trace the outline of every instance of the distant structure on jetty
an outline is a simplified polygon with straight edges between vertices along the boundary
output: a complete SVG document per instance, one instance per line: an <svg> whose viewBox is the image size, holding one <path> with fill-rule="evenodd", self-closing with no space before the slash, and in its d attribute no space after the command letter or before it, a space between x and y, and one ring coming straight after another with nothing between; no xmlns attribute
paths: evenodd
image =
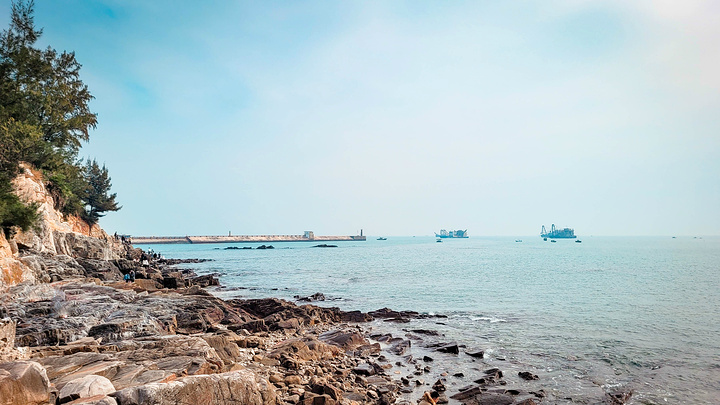
<svg viewBox="0 0 720 405"><path fill-rule="evenodd" d="M441 238L467 238L469 237L467 231L468 230L461 230L449 231L449 232L444 229L442 229L439 233L435 233L436 237Z"/></svg>
<svg viewBox="0 0 720 405"><path fill-rule="evenodd" d="M303 235L244 235L202 236L167 237L157 236L130 236L131 243L136 244L190 244L213 243L238 243L269 242L305 242L328 241L366 241L366 237L361 229L360 235L348 236L316 236L313 231L305 231Z"/></svg>
<svg viewBox="0 0 720 405"><path fill-rule="evenodd" d="M565 238L569 239L572 238L576 238L574 231L574 229L569 228L565 228L561 229L557 228L552 223L550 232L548 232L543 224L540 236L544 238Z"/></svg>

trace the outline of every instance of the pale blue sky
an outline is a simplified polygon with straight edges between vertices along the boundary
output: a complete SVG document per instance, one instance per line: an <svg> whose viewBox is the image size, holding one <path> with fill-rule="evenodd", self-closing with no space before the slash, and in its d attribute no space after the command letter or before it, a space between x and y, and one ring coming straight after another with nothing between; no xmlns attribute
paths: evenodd
<svg viewBox="0 0 720 405"><path fill-rule="evenodd" d="M36 0L36 24L44 29L42 44L73 51L83 65L82 77L96 98L92 104L100 123L81 153L107 163L122 210L100 220L108 232L163 235L297 233L312 229L318 234L353 234L362 228L370 235L427 235L442 228L468 228L470 235L534 235L544 223L575 227L578 235L720 235L720 3L712 1L645 1L301 2L60 1ZM7 28L9 1L0 5L0 24Z"/></svg>

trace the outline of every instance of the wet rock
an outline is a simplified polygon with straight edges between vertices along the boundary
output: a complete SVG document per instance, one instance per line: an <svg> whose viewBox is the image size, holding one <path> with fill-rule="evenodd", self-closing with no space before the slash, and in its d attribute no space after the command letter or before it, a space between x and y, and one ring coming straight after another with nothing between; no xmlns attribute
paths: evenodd
<svg viewBox="0 0 720 405"><path fill-rule="evenodd" d="M350 311L348 312L343 312L341 315L341 320L344 322L371 322L374 318L370 315L366 313L362 313L361 311Z"/></svg>
<svg viewBox="0 0 720 405"><path fill-rule="evenodd" d="M446 387L442 381L441 380L437 380L432 386L433 390L440 392L442 392L446 391Z"/></svg>
<svg viewBox="0 0 720 405"><path fill-rule="evenodd" d="M189 279L189 283L192 285L196 285L204 288L211 286L219 286L220 284L218 278L214 275L204 275Z"/></svg>
<svg viewBox="0 0 720 405"><path fill-rule="evenodd" d="M503 377L503 375L502 371L497 368L492 368L485 371L484 370L484 374L489 378L494 379L499 379Z"/></svg>
<svg viewBox="0 0 720 405"><path fill-rule="evenodd" d="M477 386L472 387L465 387L458 393L451 396L450 398L453 399L464 402L466 400L474 397L483 393L482 387Z"/></svg>
<svg viewBox="0 0 720 405"><path fill-rule="evenodd" d="M337 329L335 330L331 330L323 333L318 336L318 340L339 347L346 351L350 351L360 346L370 344L361 334L354 330L341 330Z"/></svg>
<svg viewBox="0 0 720 405"><path fill-rule="evenodd" d="M627 391L629 392L617 392L607 393L606 395L611 403L614 404L618 404L618 405L627 403L627 401L629 401L632 396L632 391Z"/></svg>
<svg viewBox="0 0 720 405"><path fill-rule="evenodd" d="M303 297L299 296L295 296L293 297L299 301L308 302L320 301L324 301L327 299L326 298L323 293L318 292L314 294L309 296Z"/></svg>
<svg viewBox="0 0 720 405"><path fill-rule="evenodd" d="M441 334L438 332L433 330L421 329L412 329L411 332L419 334L434 336L438 336Z"/></svg>
<svg viewBox="0 0 720 405"><path fill-rule="evenodd" d="M518 373L519 377L525 380L537 380L539 377L536 375L531 373L531 372L524 371Z"/></svg>
<svg viewBox="0 0 720 405"><path fill-rule="evenodd" d="M395 354L396 355L404 355L409 348L411 347L411 343L410 340L402 340L395 343L390 347L387 350L391 353Z"/></svg>
<svg viewBox="0 0 720 405"><path fill-rule="evenodd" d="M427 362L431 362L435 360L434 359L428 356L423 356L423 361Z"/></svg>
<svg viewBox="0 0 720 405"><path fill-rule="evenodd" d="M449 343L451 344L446 344L441 346L436 349L438 352L455 354L459 354L459 348L457 344L455 343Z"/></svg>
<svg viewBox="0 0 720 405"><path fill-rule="evenodd" d="M45 370L40 364L30 361L12 362L0 363L0 399L4 405L24 405L47 404L50 397L50 383Z"/></svg>
<svg viewBox="0 0 720 405"><path fill-rule="evenodd" d="M368 312L368 314L375 318L386 319L397 319L412 318L416 318L420 317L418 312L410 311L395 311L388 308L384 308L374 311Z"/></svg>
<svg viewBox="0 0 720 405"><path fill-rule="evenodd" d="M542 389L541 389L537 391L530 391L529 393L540 399L545 398L546 394L544 390Z"/></svg>
<svg viewBox="0 0 720 405"><path fill-rule="evenodd" d="M479 351L467 352L465 353L474 358L483 358L484 356L484 351L480 350Z"/></svg>
<svg viewBox="0 0 720 405"><path fill-rule="evenodd" d="M367 363L361 363L354 367L352 371L356 374L363 376L370 376L375 374L375 368L371 365Z"/></svg>
<svg viewBox="0 0 720 405"><path fill-rule="evenodd" d="M513 404L514 400L511 396L503 394L497 393L486 393L479 395L475 396L474 402L469 402L469 404L486 405L508 405Z"/></svg>

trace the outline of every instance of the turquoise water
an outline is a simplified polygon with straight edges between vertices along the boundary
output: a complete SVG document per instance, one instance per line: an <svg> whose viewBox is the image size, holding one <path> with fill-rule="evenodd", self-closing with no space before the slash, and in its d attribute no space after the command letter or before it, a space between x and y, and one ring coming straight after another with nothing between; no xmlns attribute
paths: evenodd
<svg viewBox="0 0 720 405"><path fill-rule="evenodd" d="M632 403L720 403L720 238L660 237L586 237L581 244L565 239L552 244L537 237L523 237L521 243L510 237L456 239L438 243L431 237L390 237L387 241L337 242L338 248L314 248L309 243L274 243L275 250L223 250L227 245L145 245L171 258L209 258L215 261L189 265L201 274L219 272L224 288L214 292L223 297L278 297L290 299L321 292L333 300L318 304L367 311L384 307L448 315L441 325L434 321L419 321L462 343L483 348L489 353L488 363L500 358L512 367L534 370L553 389L559 403L567 397L581 403L597 403L607 391L633 390Z"/></svg>

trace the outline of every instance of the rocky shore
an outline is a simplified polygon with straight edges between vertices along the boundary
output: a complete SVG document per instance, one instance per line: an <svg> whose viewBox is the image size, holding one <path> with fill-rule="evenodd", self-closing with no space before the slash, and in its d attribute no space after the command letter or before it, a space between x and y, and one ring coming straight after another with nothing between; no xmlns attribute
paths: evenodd
<svg viewBox="0 0 720 405"><path fill-rule="evenodd" d="M191 269L175 267L195 260L169 260L156 257L75 218L66 218L57 212L39 174L28 169L13 182L20 197L38 204L43 221L36 229L7 238L0 232L0 405L21 404L157 404L190 405L213 404L341 405L360 404L415 404L426 390L440 392L439 403L485 405L572 402L571 398L557 398L544 380L530 370L511 369L486 361L483 350L444 340L444 336L431 328L409 327L429 315L383 309L367 313L315 306L314 302L325 300L322 293L297 298L297 303L276 299L219 299L205 289L219 284L213 275L197 276ZM630 393L608 395L607 403L624 403ZM134 282L124 282L124 274L135 273ZM432 318L441 324L442 316Z"/></svg>
<svg viewBox="0 0 720 405"><path fill-rule="evenodd" d="M453 342L444 342L433 330L411 330L397 335L376 332L371 325L374 319L401 325L421 314L383 309L369 313L349 312L307 304L301 305L277 299L222 300L208 293L203 287L218 284L212 276L197 277L191 270L178 270L172 266L184 261L152 260L143 267L141 250L129 249L127 257L110 261L40 255L41 267L53 269L53 281L45 283L23 283L5 288L0 294L0 351L4 362L0 364L0 404L210 404L414 404L424 391L435 389L441 393L440 403L487 404L539 404L545 396L543 389L525 392L506 388L501 369L484 369L482 378L467 386L449 388L453 374L433 372L433 357L413 358L413 347L420 346L441 356L464 356L481 370L482 351L467 351ZM132 284L122 281L124 272L135 271L137 278ZM35 252L26 251L23 257L38 256ZM530 373L522 378L538 378ZM321 294L304 299L319 299Z"/></svg>

